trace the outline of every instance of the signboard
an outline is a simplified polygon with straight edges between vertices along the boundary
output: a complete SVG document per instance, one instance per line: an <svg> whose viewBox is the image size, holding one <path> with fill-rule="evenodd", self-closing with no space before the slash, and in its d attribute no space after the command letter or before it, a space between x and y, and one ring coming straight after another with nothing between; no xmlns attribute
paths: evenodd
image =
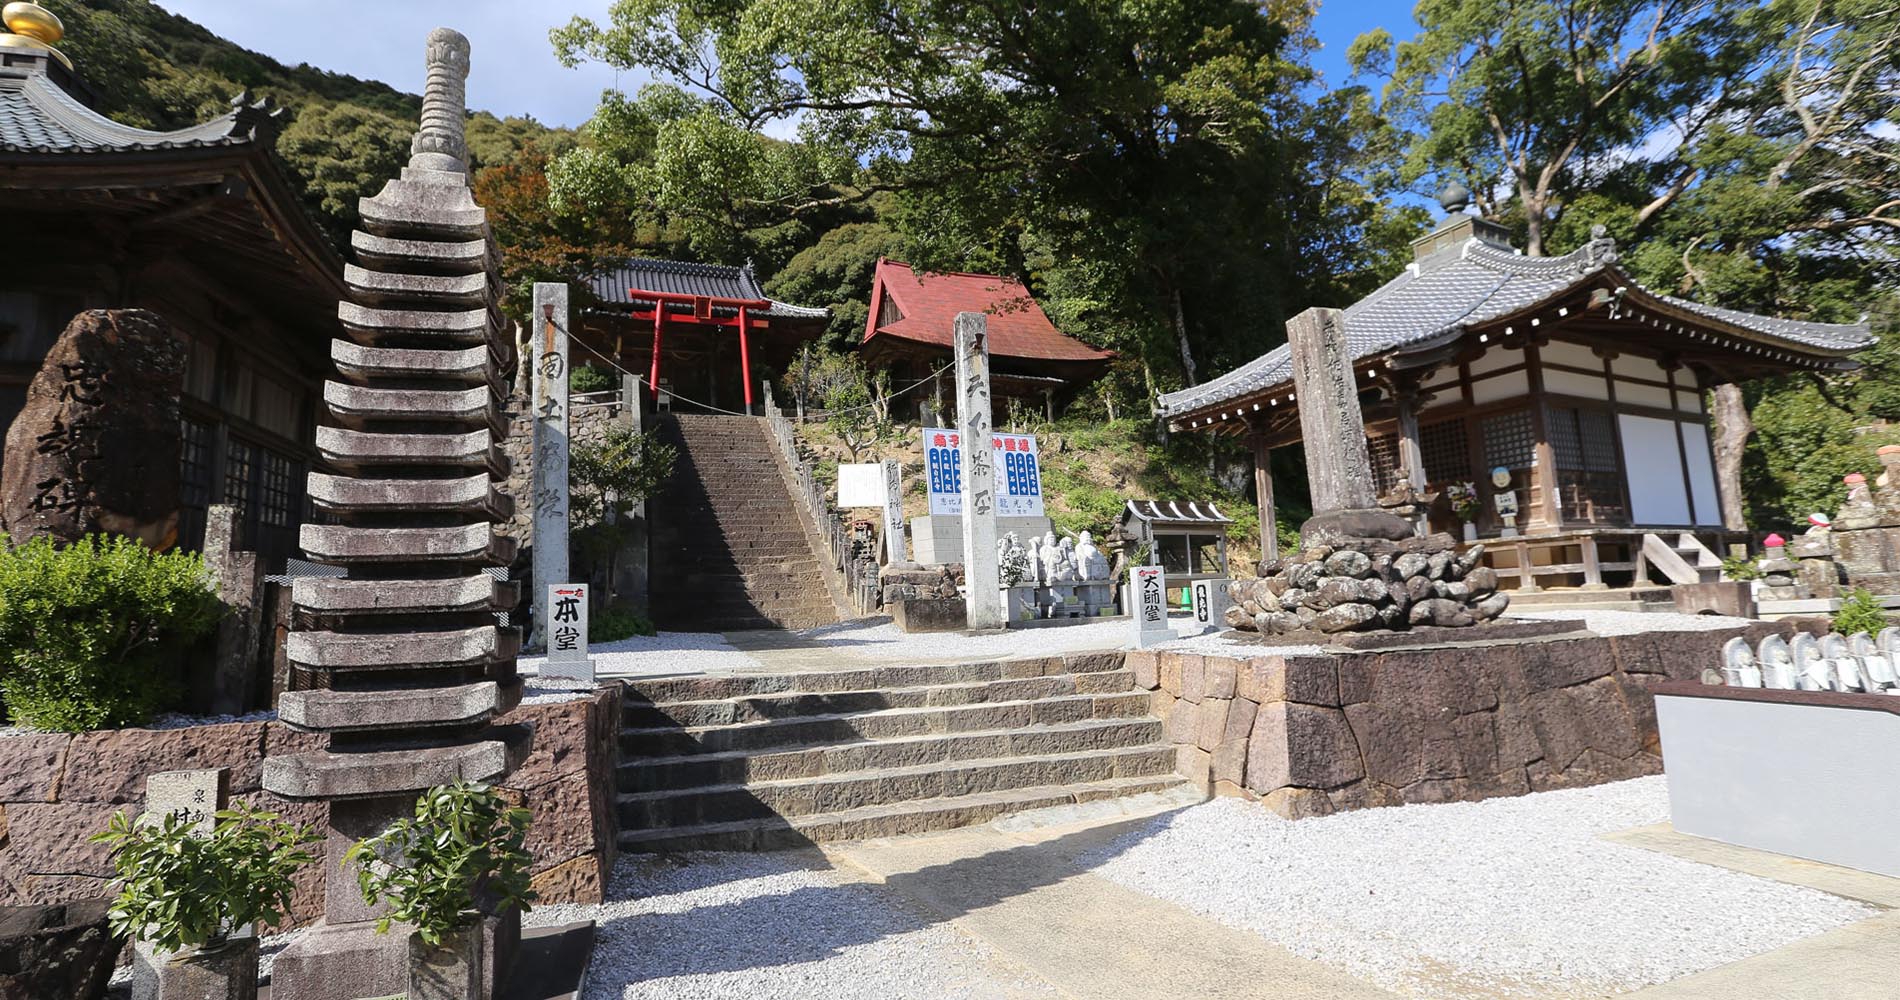
<svg viewBox="0 0 1900 1000"><path fill-rule="evenodd" d="M1191 586L1191 604L1195 621L1198 625L1208 628L1223 628L1226 624L1225 617L1227 609L1231 604L1226 579L1204 579L1194 581Z"/></svg>
<svg viewBox="0 0 1900 1000"><path fill-rule="evenodd" d="M1044 517L1044 505L1041 491L1038 444L1034 435L992 434L991 443L995 457L994 466L1000 474L995 513L998 517ZM959 516L962 512L962 474L959 432L950 429L926 428L922 434L928 480L929 511L931 515Z"/></svg>
<svg viewBox="0 0 1900 1000"><path fill-rule="evenodd" d="M905 528L902 505L901 476L901 464L894 460L882 462L882 502L884 510L884 521L883 528L887 551L887 561L893 564L905 562L904 532Z"/></svg>
<svg viewBox="0 0 1900 1000"><path fill-rule="evenodd" d="M162 822L164 817L177 816L190 824L194 833L208 835L216 824L215 813L226 807L227 768L155 772L147 777L145 811Z"/></svg>
<svg viewBox="0 0 1900 1000"><path fill-rule="evenodd" d="M589 653L588 630L589 615L587 585L579 583L550 584L547 589L548 614L545 629L547 640L547 657L541 673L544 678L572 679L591 683L594 679L594 668Z"/></svg>
<svg viewBox="0 0 1900 1000"><path fill-rule="evenodd" d="M1167 619L1166 587L1163 566L1136 566L1130 568L1129 598L1137 648L1143 648L1154 643L1174 638Z"/></svg>
<svg viewBox="0 0 1900 1000"><path fill-rule="evenodd" d="M885 502L884 472L881 465L876 463L858 463L854 464L840 464L838 468L838 506L843 509L882 507Z"/></svg>

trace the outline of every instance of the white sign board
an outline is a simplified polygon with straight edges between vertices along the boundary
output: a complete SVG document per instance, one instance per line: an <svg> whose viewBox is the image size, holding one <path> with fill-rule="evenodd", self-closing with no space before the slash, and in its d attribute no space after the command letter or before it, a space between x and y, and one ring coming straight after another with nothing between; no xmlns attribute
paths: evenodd
<svg viewBox="0 0 1900 1000"><path fill-rule="evenodd" d="M1159 566L1136 566L1130 568L1128 601L1135 630L1134 640L1137 648L1144 648L1155 643L1175 638L1167 619L1166 587L1163 568Z"/></svg>
<svg viewBox="0 0 1900 1000"><path fill-rule="evenodd" d="M859 463L855 464L840 464L838 468L838 505L841 509L882 507L885 503L885 484L883 467L876 463Z"/></svg>
<svg viewBox="0 0 1900 1000"><path fill-rule="evenodd" d="M1226 626L1225 615L1232 602L1227 590L1228 581L1224 579L1201 579L1193 582L1190 586L1195 623L1206 628L1222 628Z"/></svg>
<svg viewBox="0 0 1900 1000"><path fill-rule="evenodd" d="M579 583L550 584L547 589L547 620L543 629L547 639L547 654L541 673L543 677L593 682L595 674L589 651L588 632L588 585Z"/></svg>
<svg viewBox="0 0 1900 1000"><path fill-rule="evenodd" d="M194 833L209 835L216 823L215 813L226 807L227 768L155 772L147 777L145 811L161 822L168 816L177 816L190 824Z"/></svg>
<svg viewBox="0 0 1900 1000"><path fill-rule="evenodd" d="M1042 517L1045 513L1041 490L1038 445L1034 435L992 434L991 442L999 481L995 510L997 517ZM925 428L922 434L929 488L930 515L961 515L962 466L959 453L961 441L958 431L942 428Z"/></svg>

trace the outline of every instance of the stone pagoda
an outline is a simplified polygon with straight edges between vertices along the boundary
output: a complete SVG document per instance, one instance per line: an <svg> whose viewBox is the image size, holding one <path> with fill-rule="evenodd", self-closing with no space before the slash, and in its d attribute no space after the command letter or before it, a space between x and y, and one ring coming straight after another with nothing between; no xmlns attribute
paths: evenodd
<svg viewBox="0 0 1900 1000"><path fill-rule="evenodd" d="M262 785L280 798L328 802L325 918L276 960L273 995L281 1000L340 1000L397 993L407 988L408 932L400 926L381 936L340 856L352 843L411 811L421 790L460 779L495 782L520 764L532 739L527 727L494 726L521 698L515 660L521 637L495 617L516 604L516 589L486 572L511 563L516 543L496 531L513 506L497 487L508 471L500 446L507 426L501 411L514 354L498 310L497 253L484 214L470 193L464 134L468 40L458 32L438 28L427 37L427 90L409 165L376 196L361 200L339 336L331 343L337 376L324 387L330 421L317 434L318 449L335 474L311 473L308 491L326 523L303 526L300 543L308 559L345 569L345 577L297 579L288 657L309 689L284 693L278 712L288 726L325 737L323 750L272 755L265 762ZM518 926L490 920L487 980L505 967Z"/></svg>

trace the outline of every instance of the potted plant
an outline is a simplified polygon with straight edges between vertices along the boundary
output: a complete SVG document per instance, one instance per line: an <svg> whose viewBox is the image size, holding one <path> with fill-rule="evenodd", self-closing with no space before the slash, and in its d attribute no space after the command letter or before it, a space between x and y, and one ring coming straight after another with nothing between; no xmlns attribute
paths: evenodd
<svg viewBox="0 0 1900 1000"><path fill-rule="evenodd" d="M1475 483L1471 482L1451 483L1444 491L1446 497L1451 506L1453 515L1462 525L1464 541L1477 541L1477 520L1482 510L1482 506Z"/></svg>
<svg viewBox="0 0 1900 1000"><path fill-rule="evenodd" d="M390 904L376 926L384 934L396 921L412 926L409 1000L486 1000L483 946L483 920L511 909L527 912L535 896L529 885L530 856L523 846L532 819L528 810L511 806L496 789L470 781L432 788L419 797L413 817L397 821L379 835L355 843L346 854L345 861L356 864L360 891L369 905Z"/></svg>
<svg viewBox="0 0 1900 1000"><path fill-rule="evenodd" d="M277 815L248 804L215 813L210 832L199 832L197 823L179 814L131 819L123 812L114 813L107 829L89 840L110 845L120 891L108 911L112 931L133 937L149 947L137 949L133 993L134 1000L168 1000L172 998L250 1000L257 994L258 942L254 927L279 923L291 897L295 872L316 859L302 846L320 839L313 830L281 821Z"/></svg>

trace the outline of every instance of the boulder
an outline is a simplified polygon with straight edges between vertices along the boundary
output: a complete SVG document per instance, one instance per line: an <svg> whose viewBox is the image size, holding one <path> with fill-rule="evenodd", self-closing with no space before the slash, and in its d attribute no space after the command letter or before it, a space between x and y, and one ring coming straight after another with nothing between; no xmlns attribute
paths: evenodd
<svg viewBox="0 0 1900 1000"><path fill-rule="evenodd" d="M1357 578L1366 576L1372 571L1372 560L1362 552L1350 549L1340 549L1329 556L1325 562L1325 571L1329 576L1338 577Z"/></svg>
<svg viewBox="0 0 1900 1000"><path fill-rule="evenodd" d="M1418 553L1405 553L1396 557L1393 566L1394 573L1403 580L1423 575L1428 565L1429 556Z"/></svg>
<svg viewBox="0 0 1900 1000"><path fill-rule="evenodd" d="M1510 599L1507 593L1495 592L1474 604L1470 609L1471 616L1480 622L1494 619L1501 615L1509 606Z"/></svg>
<svg viewBox="0 0 1900 1000"><path fill-rule="evenodd" d="M1497 590L1498 578L1496 572L1489 567L1479 566L1469 571L1463 580L1473 598L1481 598Z"/></svg>
<svg viewBox="0 0 1900 1000"><path fill-rule="evenodd" d="M1356 602L1336 605L1318 614L1312 622L1312 626L1322 632L1333 633L1362 628L1377 617L1377 609L1370 604Z"/></svg>
<svg viewBox="0 0 1900 1000"><path fill-rule="evenodd" d="M18 544L44 534L65 543L99 531L138 539L157 550L176 542L180 500L180 402L188 350L160 315L145 310L94 310L77 314L51 348L26 390L26 402L6 435L4 465L0 469L0 528Z"/></svg>
<svg viewBox="0 0 1900 1000"><path fill-rule="evenodd" d="M1434 580L1443 579L1454 558L1453 554L1449 551L1441 551L1429 556L1426 574Z"/></svg>
<svg viewBox="0 0 1900 1000"><path fill-rule="evenodd" d="M1408 620L1411 625L1425 625L1447 627L1454 627L1472 624L1476 619L1460 603L1442 598L1431 598L1414 604L1409 611Z"/></svg>

